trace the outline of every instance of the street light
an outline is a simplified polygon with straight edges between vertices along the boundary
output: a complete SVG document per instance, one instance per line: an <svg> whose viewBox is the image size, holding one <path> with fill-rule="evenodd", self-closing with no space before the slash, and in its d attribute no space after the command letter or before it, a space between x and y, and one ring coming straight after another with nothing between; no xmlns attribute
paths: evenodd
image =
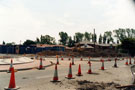
<svg viewBox="0 0 135 90"><path fill-rule="evenodd" d="M95 51L95 28L94 31L94 38L93 36L94 40L94 53Z"/></svg>

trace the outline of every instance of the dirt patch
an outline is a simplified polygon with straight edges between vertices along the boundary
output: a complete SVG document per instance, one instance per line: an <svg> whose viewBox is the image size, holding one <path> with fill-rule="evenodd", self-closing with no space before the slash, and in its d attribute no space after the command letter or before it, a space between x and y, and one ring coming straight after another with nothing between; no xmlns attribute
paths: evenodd
<svg viewBox="0 0 135 90"><path fill-rule="evenodd" d="M68 88L74 87L75 90L135 90L135 87L131 87L119 88L115 88L121 85L118 84L113 82L107 83L99 82L101 83L97 82L93 82L85 80L81 81L75 80L71 81L70 81L62 83L56 84L60 86L60 87L64 85L65 89Z"/></svg>
<svg viewBox="0 0 135 90"><path fill-rule="evenodd" d="M84 80L85 81L77 81L78 85L77 90L120 90L116 88L116 86L120 86L120 85L112 82L110 83L102 83L104 82L100 83L96 82L92 82Z"/></svg>

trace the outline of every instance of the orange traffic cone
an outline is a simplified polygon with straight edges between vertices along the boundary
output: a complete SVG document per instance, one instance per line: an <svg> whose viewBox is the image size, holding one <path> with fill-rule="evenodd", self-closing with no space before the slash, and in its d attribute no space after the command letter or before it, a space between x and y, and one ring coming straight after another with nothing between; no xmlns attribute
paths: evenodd
<svg viewBox="0 0 135 90"><path fill-rule="evenodd" d="M129 64L131 65L132 64L131 57L129 59Z"/></svg>
<svg viewBox="0 0 135 90"><path fill-rule="evenodd" d="M81 71L81 65L79 63L78 72L77 76L82 76Z"/></svg>
<svg viewBox="0 0 135 90"><path fill-rule="evenodd" d="M40 61L39 70L45 69L43 67L42 58L40 58Z"/></svg>
<svg viewBox="0 0 135 90"><path fill-rule="evenodd" d="M55 68L53 80L52 82L59 82L58 79L58 73L57 69L57 65L56 63Z"/></svg>
<svg viewBox="0 0 135 90"><path fill-rule="evenodd" d="M74 57L72 57L72 65L76 65L74 63Z"/></svg>
<svg viewBox="0 0 135 90"><path fill-rule="evenodd" d="M9 72L11 72L13 67L13 60L11 58L11 64L10 65Z"/></svg>
<svg viewBox="0 0 135 90"><path fill-rule="evenodd" d="M61 60L64 60L62 55Z"/></svg>
<svg viewBox="0 0 135 90"><path fill-rule="evenodd" d="M91 62L89 65L89 69L87 73L90 74L92 74L91 66Z"/></svg>
<svg viewBox="0 0 135 90"><path fill-rule="evenodd" d="M59 65L59 60L58 56L56 56L57 60L56 64Z"/></svg>
<svg viewBox="0 0 135 90"><path fill-rule="evenodd" d="M126 58L125 66L126 65L128 65L128 58Z"/></svg>
<svg viewBox="0 0 135 90"><path fill-rule="evenodd" d="M90 58L89 56L88 64L91 64L90 59Z"/></svg>
<svg viewBox="0 0 135 90"><path fill-rule="evenodd" d="M83 58L81 56L80 61L83 61Z"/></svg>
<svg viewBox="0 0 135 90"><path fill-rule="evenodd" d="M108 61L111 61L110 57L109 59L108 57Z"/></svg>
<svg viewBox="0 0 135 90"><path fill-rule="evenodd" d="M102 63L101 70L104 70L104 60L101 60Z"/></svg>
<svg viewBox="0 0 135 90"><path fill-rule="evenodd" d="M70 62L69 68L69 72L67 77L65 78L70 79L74 79L72 75L72 64Z"/></svg>
<svg viewBox="0 0 135 90"><path fill-rule="evenodd" d="M14 67L12 67L11 72L10 80L8 88L5 88L5 90L16 90L20 88L18 87L16 87L15 78Z"/></svg>
<svg viewBox="0 0 135 90"><path fill-rule="evenodd" d="M114 67L117 68L117 58L115 58L115 60Z"/></svg>

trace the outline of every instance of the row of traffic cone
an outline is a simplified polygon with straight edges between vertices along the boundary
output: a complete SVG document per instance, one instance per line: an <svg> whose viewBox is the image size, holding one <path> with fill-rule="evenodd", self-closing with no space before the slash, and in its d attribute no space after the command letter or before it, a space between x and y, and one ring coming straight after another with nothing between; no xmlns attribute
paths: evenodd
<svg viewBox="0 0 135 90"><path fill-rule="evenodd" d="M16 87L15 78L14 68L12 64L13 64L13 62L11 59L10 72L11 70L11 75L9 84L8 88L5 88L5 90L19 89L19 87ZM53 82L58 82L59 81L57 67L57 63L55 66L55 70L53 80ZM74 79L72 73L72 64L75 62L73 61L72 62L71 64L70 62L69 68L69 72L67 78L70 79ZM81 69L81 65L79 64L78 72L77 76L82 76ZM91 63L89 63L89 67L88 74L91 74L92 73L91 68ZM42 69L43 68L42 63L42 59L40 59L40 64L39 69ZM71 60L75 60L73 59Z"/></svg>
<svg viewBox="0 0 135 90"><path fill-rule="evenodd" d="M130 56L129 61L128 63L128 58L126 58L125 66L126 65L132 65L132 60ZM134 65L135 63L135 57L134 59Z"/></svg>
<svg viewBox="0 0 135 90"><path fill-rule="evenodd" d="M56 63L55 68L53 80L52 82L59 82L58 74L57 65ZM69 66L69 72L66 78L69 79L74 79L74 78L72 74L72 63L70 63ZM82 76L81 69L81 65L79 64L77 76ZM87 73L90 74L92 74L91 65L92 64L89 64L89 68Z"/></svg>
<svg viewBox="0 0 135 90"><path fill-rule="evenodd" d="M56 64L59 65L60 63L59 64L59 59L57 55L56 57L57 59ZM72 57L72 65L75 65L74 61L74 57Z"/></svg>

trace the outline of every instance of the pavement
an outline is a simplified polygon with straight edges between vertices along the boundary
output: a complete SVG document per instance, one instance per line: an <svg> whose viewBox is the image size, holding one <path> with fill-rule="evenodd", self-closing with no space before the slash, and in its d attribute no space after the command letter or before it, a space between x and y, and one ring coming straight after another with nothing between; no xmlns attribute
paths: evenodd
<svg viewBox="0 0 135 90"><path fill-rule="evenodd" d="M16 64L21 64L30 63L34 61L34 60L27 57L17 57L19 58L8 58L0 59L0 65L10 65L11 61L11 59L13 60L13 64L15 65Z"/></svg>
<svg viewBox="0 0 135 90"><path fill-rule="evenodd" d="M13 58L13 65L15 69L15 70L19 71L24 70L28 70L38 68L40 64L40 60L38 60L34 59L34 60L27 57L21 57L19 58ZM10 66L11 59L0 59L0 72L7 72L9 70ZM51 65L54 64L49 61L43 60L42 64L43 62L43 67L46 67Z"/></svg>

